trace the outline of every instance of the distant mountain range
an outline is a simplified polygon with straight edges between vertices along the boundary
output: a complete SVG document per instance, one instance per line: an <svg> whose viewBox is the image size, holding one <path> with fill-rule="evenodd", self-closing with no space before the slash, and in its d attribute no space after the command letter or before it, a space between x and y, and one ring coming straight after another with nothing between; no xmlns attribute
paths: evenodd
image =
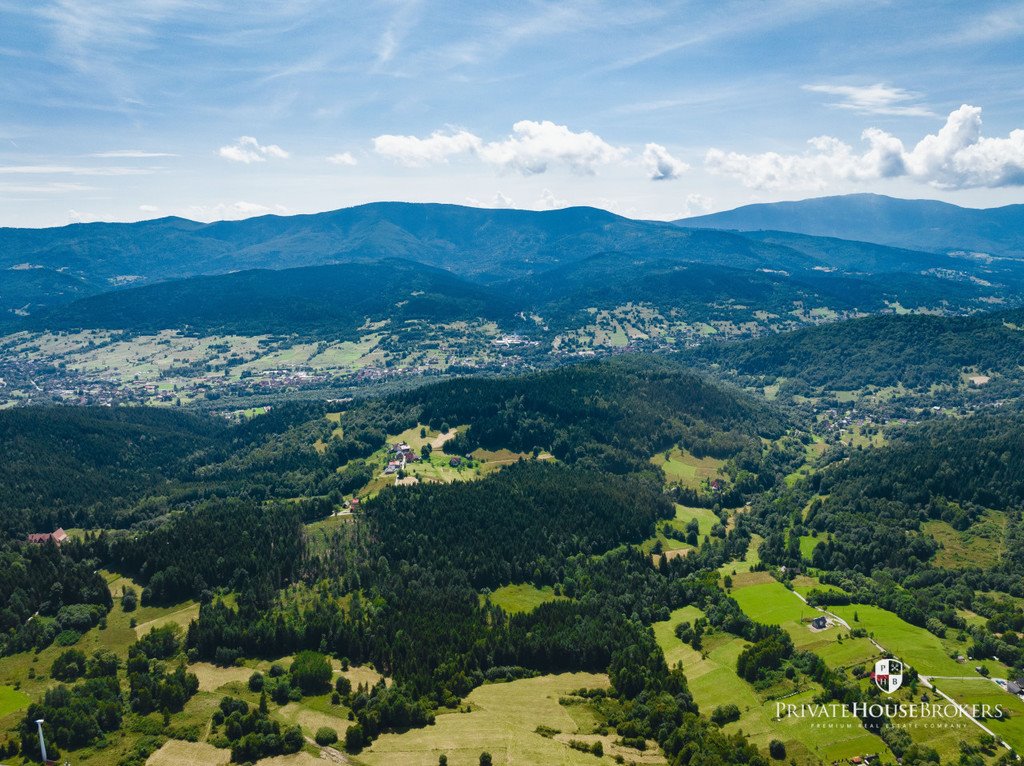
<svg viewBox="0 0 1024 766"><path fill-rule="evenodd" d="M966 208L935 200L905 200L874 194L852 194L798 201L748 205L728 211L676 221L678 225L689 228L707 228L743 231L780 231L876 243L917 250L946 253L957 251L975 252L1024 259L1024 204L988 209Z"/></svg>
<svg viewBox="0 0 1024 766"><path fill-rule="evenodd" d="M744 208L721 217L753 210L774 230L724 231L629 219L590 207L544 212L484 209L435 204L377 203L327 213L202 224L174 217L129 224L81 224L51 229L0 229L0 314L9 328L101 327L146 330L186 326L195 331L352 333L368 319L498 319L541 311L546 322L560 324L587 310L643 302L695 322L728 317L742 322L759 311L787 315L795 309L822 306L846 312L879 312L894 304L959 312L1018 302L1024 291L1024 260L958 256L865 242L873 224L865 210L890 210L878 228L880 238L896 226L894 209L919 210L914 220L931 220L933 203L857 196ZM827 237L799 232L798 224L814 222L819 209ZM843 222L861 241L837 238L831 230ZM1002 246L1009 252L1017 235L1008 225ZM710 226L716 216L684 221ZM966 215L1000 211L970 211L945 205ZM794 208L805 212L782 220Z"/></svg>

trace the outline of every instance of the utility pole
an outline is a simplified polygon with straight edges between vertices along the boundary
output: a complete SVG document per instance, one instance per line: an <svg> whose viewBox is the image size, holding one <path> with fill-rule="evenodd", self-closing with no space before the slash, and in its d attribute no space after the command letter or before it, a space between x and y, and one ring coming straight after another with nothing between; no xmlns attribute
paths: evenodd
<svg viewBox="0 0 1024 766"><path fill-rule="evenodd" d="M36 722L38 730L38 734L41 754L43 763L46 763L48 760L43 731L42 726L44 719L37 719Z"/></svg>

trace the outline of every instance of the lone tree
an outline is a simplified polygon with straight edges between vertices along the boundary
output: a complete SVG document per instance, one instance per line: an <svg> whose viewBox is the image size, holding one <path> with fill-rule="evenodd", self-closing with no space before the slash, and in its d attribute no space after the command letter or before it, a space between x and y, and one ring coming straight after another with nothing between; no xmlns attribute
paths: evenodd
<svg viewBox="0 0 1024 766"><path fill-rule="evenodd" d="M338 741L338 735L336 729L325 726L317 729L314 738L316 743L321 746L327 746L332 745Z"/></svg>
<svg viewBox="0 0 1024 766"><path fill-rule="evenodd" d="M333 671L329 661L324 655L313 651L301 651L296 657L290 669L291 683L302 691L303 695L309 696L329 692Z"/></svg>
<svg viewBox="0 0 1024 766"><path fill-rule="evenodd" d="M492 766L492 755L488 752L485 751L480 754L479 761L479 766Z"/></svg>

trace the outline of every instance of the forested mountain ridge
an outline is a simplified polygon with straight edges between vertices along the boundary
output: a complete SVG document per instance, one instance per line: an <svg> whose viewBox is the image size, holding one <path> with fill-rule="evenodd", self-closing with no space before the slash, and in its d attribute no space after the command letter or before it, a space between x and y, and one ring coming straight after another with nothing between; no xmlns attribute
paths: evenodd
<svg viewBox="0 0 1024 766"><path fill-rule="evenodd" d="M395 258L385 260L280 270L253 270L164 282L142 287L103 293L46 312L26 323L40 329L109 328L141 332L178 328L201 334L311 334L344 340L358 338L361 326L386 319L398 323L419 318L439 323L476 318L500 319L510 324L514 312L511 305L495 292L438 269Z"/></svg>
<svg viewBox="0 0 1024 766"><path fill-rule="evenodd" d="M54 229L0 229L0 304L34 313L38 307L61 302L93 290L107 290L174 279L256 269L283 269L398 258L434 267L483 284L529 277L603 253L619 253L624 262L670 260L751 270L768 269L802 273L816 268L875 273L947 269L999 283L1005 267L977 261L882 250L867 256L864 243L851 255L849 246L835 240L810 241L739 234L694 227L685 228L662 222L634 220L593 208L569 208L553 211L489 210L450 205L375 203L323 213L291 216L271 216L203 224L172 217L128 224L106 223L80 224Z"/></svg>
<svg viewBox="0 0 1024 766"><path fill-rule="evenodd" d="M702 357L747 376L761 376L769 380L787 378L792 388L851 390L872 386L881 387L903 385L909 388L927 388L935 384L959 382L963 371L973 370L977 374L1007 376L1009 385L1019 387L1024 366L1024 314L1019 309L960 317L944 317L921 315L871 317L809 328L753 340L746 343L704 347Z"/></svg>
<svg viewBox="0 0 1024 766"><path fill-rule="evenodd" d="M939 201L898 199L875 194L851 194L789 202L754 204L723 212L683 219L676 221L680 226L748 231L781 231L877 243L899 247L943 253L959 250L1016 258L1024 257L1024 204L988 209L965 208Z"/></svg>

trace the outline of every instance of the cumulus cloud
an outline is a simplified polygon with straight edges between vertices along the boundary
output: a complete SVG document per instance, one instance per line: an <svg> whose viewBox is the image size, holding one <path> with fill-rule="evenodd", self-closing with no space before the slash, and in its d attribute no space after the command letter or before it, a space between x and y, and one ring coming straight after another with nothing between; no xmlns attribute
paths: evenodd
<svg viewBox="0 0 1024 766"><path fill-rule="evenodd" d="M671 155L665 147L655 143L648 143L645 147L642 158L651 180L673 180L689 169L689 165Z"/></svg>
<svg viewBox="0 0 1024 766"><path fill-rule="evenodd" d="M739 178L748 187L762 189L793 188L821 188L834 180L863 181L902 177L944 189L1017 186L1024 185L1024 130L1015 129L1006 137L982 137L981 108L964 105L950 113L944 125L937 133L926 135L911 149L907 149L900 138L876 128L869 128L861 135L868 148L861 153L837 138L823 136L810 139L808 150L801 154L782 154L774 152L747 154L711 149L706 153L705 166L711 173Z"/></svg>
<svg viewBox="0 0 1024 766"><path fill-rule="evenodd" d="M498 190L494 196L492 202L494 207L499 208L511 208L515 205L513 199Z"/></svg>
<svg viewBox="0 0 1024 766"><path fill-rule="evenodd" d="M150 213L156 212L160 209L157 206L149 204L143 204L139 206L139 210L143 212Z"/></svg>
<svg viewBox="0 0 1024 766"><path fill-rule="evenodd" d="M628 149L614 147L590 131L574 132L566 126L547 121L540 122L523 120L513 124L513 133L506 140L486 144L478 151L484 161L506 169L514 169L526 175L544 173L552 163L566 164L572 171L584 174L593 174L597 166L609 164L622 159L628 154Z"/></svg>
<svg viewBox="0 0 1024 766"><path fill-rule="evenodd" d="M410 135L380 135L373 139L374 151L383 156L408 166L418 166L446 162L452 156L476 152L482 144L482 139L464 130L450 132L436 131L425 139Z"/></svg>
<svg viewBox="0 0 1024 766"><path fill-rule="evenodd" d="M358 164L357 160L351 152L347 152L337 153L326 158L329 163L337 165L348 166L354 166Z"/></svg>
<svg viewBox="0 0 1024 766"><path fill-rule="evenodd" d="M268 158L287 159L291 154L276 144L262 145L253 136L242 136L233 144L221 147L218 151L219 156L225 159L246 164L257 162L263 162Z"/></svg>
<svg viewBox="0 0 1024 766"><path fill-rule="evenodd" d="M563 208L569 205L568 200L559 198L550 190L546 188L542 190L541 195L534 203L534 207L538 209L545 209L550 210Z"/></svg>
<svg viewBox="0 0 1024 766"><path fill-rule="evenodd" d="M415 166L446 162L452 157L463 155L476 157L481 161L503 170L512 170L527 175L544 173L554 164L564 165L574 172L592 175L598 166L613 163L626 157L628 149L613 146L590 131L576 132L552 122L523 120L514 124L511 135L502 141L487 142L467 130L436 131L426 138L406 135L382 135L374 138L374 150L379 154L406 165Z"/></svg>
<svg viewBox="0 0 1024 766"><path fill-rule="evenodd" d="M920 95L903 89L890 86L883 83L877 83L872 85L860 86L817 84L803 86L804 90L839 97L838 101L831 102L832 106L861 113L897 116L937 116L929 108L919 103Z"/></svg>

